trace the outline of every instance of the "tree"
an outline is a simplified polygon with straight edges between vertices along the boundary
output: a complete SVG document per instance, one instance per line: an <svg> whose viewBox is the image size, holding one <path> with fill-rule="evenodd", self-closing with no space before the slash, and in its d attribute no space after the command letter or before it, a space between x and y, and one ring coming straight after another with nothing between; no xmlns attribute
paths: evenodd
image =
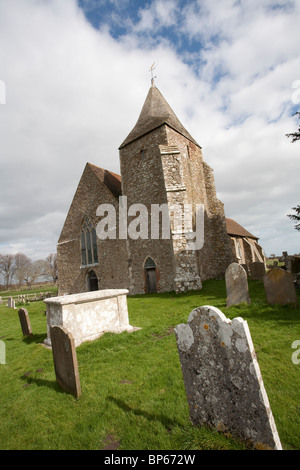
<svg viewBox="0 0 300 470"><path fill-rule="evenodd" d="M30 287L36 282L37 278L43 275L44 275L44 271L45 261L43 260L39 260L35 261L29 260L29 263L27 264L24 279L29 289Z"/></svg>
<svg viewBox="0 0 300 470"><path fill-rule="evenodd" d="M5 285L7 289L8 287L11 282L14 275L15 270L14 259L14 255L10 254L8 254L4 255L0 254L0 272L3 276L5 281Z"/></svg>
<svg viewBox="0 0 300 470"><path fill-rule="evenodd" d="M289 138L292 137L292 141L291 141L292 143L298 140L300 140L300 126L299 124L298 131L297 131L293 133L289 133L285 135ZM300 112L297 112L292 115L298 115L299 119L300 117Z"/></svg>
<svg viewBox="0 0 300 470"><path fill-rule="evenodd" d="M295 214L288 214L288 217L293 220L297 221L298 223L295 224L295 229L300 231L300 205L296 205L298 206L291 208L297 213Z"/></svg>
<svg viewBox="0 0 300 470"><path fill-rule="evenodd" d="M58 274L57 269L57 255L56 253L52 253L48 255L45 261L45 270L44 274L51 277L54 283L57 281Z"/></svg>
<svg viewBox="0 0 300 470"><path fill-rule="evenodd" d="M19 286L21 286L22 285L24 281L31 263L31 260L27 256L22 253L17 253L15 256L15 273L14 275L15 279L19 282Z"/></svg>

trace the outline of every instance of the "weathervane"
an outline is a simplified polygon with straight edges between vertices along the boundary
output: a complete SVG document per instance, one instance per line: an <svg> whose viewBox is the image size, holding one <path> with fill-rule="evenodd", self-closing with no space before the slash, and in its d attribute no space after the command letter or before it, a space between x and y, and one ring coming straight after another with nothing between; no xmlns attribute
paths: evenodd
<svg viewBox="0 0 300 470"><path fill-rule="evenodd" d="M158 77L154 76L154 71L156 68L156 62L152 62L154 63L152 64L149 71L151 72L151 86L154 86L154 79Z"/></svg>

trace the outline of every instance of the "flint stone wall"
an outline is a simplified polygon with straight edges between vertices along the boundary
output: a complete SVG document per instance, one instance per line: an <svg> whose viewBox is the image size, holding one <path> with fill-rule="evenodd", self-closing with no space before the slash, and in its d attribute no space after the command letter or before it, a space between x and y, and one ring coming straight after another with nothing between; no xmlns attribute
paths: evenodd
<svg viewBox="0 0 300 470"><path fill-rule="evenodd" d="M84 341L90 341L99 337L105 332L111 332L120 333L123 331L133 331L134 329L129 323L127 304L127 296L128 290L124 289L111 289L49 298L44 300L47 307L47 337L44 343L51 346L50 327L56 325L62 326L68 330L73 335L76 347Z"/></svg>
<svg viewBox="0 0 300 470"><path fill-rule="evenodd" d="M190 313L187 324L180 324L175 329L176 338L189 407L191 420L196 425L207 425L220 431L228 433L246 442L253 447L259 449L281 449L281 445L263 382L247 322L240 318L236 318L231 321L227 319L221 311L214 307L204 306L195 309Z"/></svg>

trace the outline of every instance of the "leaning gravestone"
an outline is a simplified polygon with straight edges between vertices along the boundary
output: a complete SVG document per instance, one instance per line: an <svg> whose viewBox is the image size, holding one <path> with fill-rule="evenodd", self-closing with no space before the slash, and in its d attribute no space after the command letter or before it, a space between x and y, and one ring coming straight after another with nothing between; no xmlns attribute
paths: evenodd
<svg viewBox="0 0 300 470"><path fill-rule="evenodd" d="M282 269L277 267L272 269L265 275L263 280L267 299L267 303L272 304L286 305L290 304L297 304L297 297L295 287L293 281L292 275L288 272Z"/></svg>
<svg viewBox="0 0 300 470"><path fill-rule="evenodd" d="M23 335L26 336L32 336L32 332L30 320L27 309L23 308L22 308L18 310L18 313L21 326Z"/></svg>
<svg viewBox="0 0 300 470"><path fill-rule="evenodd" d="M79 375L75 345L73 335L64 328L65 327L55 325L50 328L50 334L56 379L62 389L72 394L77 398L81 395L81 389Z"/></svg>
<svg viewBox="0 0 300 470"><path fill-rule="evenodd" d="M226 288L227 293L226 306L229 307L233 305L237 305L242 303L246 303L250 304L251 302L249 294L248 287L247 275L245 270L242 266L237 263L231 263L228 267L225 274Z"/></svg>
<svg viewBox="0 0 300 470"><path fill-rule="evenodd" d="M240 318L236 318L231 321L225 317L221 311L214 307L204 306L195 309L190 313L187 324L176 325L175 332L185 387L192 423L198 426L205 425L230 434L244 441L256 449L281 449L281 445L260 372L247 322Z"/></svg>

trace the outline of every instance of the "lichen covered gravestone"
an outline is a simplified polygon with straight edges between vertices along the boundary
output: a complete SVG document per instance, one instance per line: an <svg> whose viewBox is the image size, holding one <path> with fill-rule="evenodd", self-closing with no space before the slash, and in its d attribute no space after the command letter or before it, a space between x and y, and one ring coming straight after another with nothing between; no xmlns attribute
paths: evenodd
<svg viewBox="0 0 300 470"><path fill-rule="evenodd" d="M50 332L54 365L56 379L62 389L73 395L77 398L81 395L81 390L78 367L76 351L73 335L64 328L65 327L55 325L50 328Z"/></svg>
<svg viewBox="0 0 300 470"><path fill-rule="evenodd" d="M175 328L175 332L185 387L192 423L198 426L205 425L227 433L246 442L255 449L281 449L281 445L263 382L247 322L240 318L236 318L231 321L227 319L221 311L214 307L204 306L195 309L190 313L187 324L180 324Z"/></svg>
<svg viewBox="0 0 300 470"><path fill-rule="evenodd" d="M297 297L295 287L293 281L292 275L288 272L280 268L273 268L265 275L263 279L268 304L274 304L285 305L292 304L297 305Z"/></svg>
<svg viewBox="0 0 300 470"><path fill-rule="evenodd" d="M245 270L242 266L237 263L231 263L228 267L225 274L226 287L227 297L226 302L226 306L229 307L233 305L238 305L242 303L246 303L250 304L251 302L249 294L248 287L247 275Z"/></svg>

